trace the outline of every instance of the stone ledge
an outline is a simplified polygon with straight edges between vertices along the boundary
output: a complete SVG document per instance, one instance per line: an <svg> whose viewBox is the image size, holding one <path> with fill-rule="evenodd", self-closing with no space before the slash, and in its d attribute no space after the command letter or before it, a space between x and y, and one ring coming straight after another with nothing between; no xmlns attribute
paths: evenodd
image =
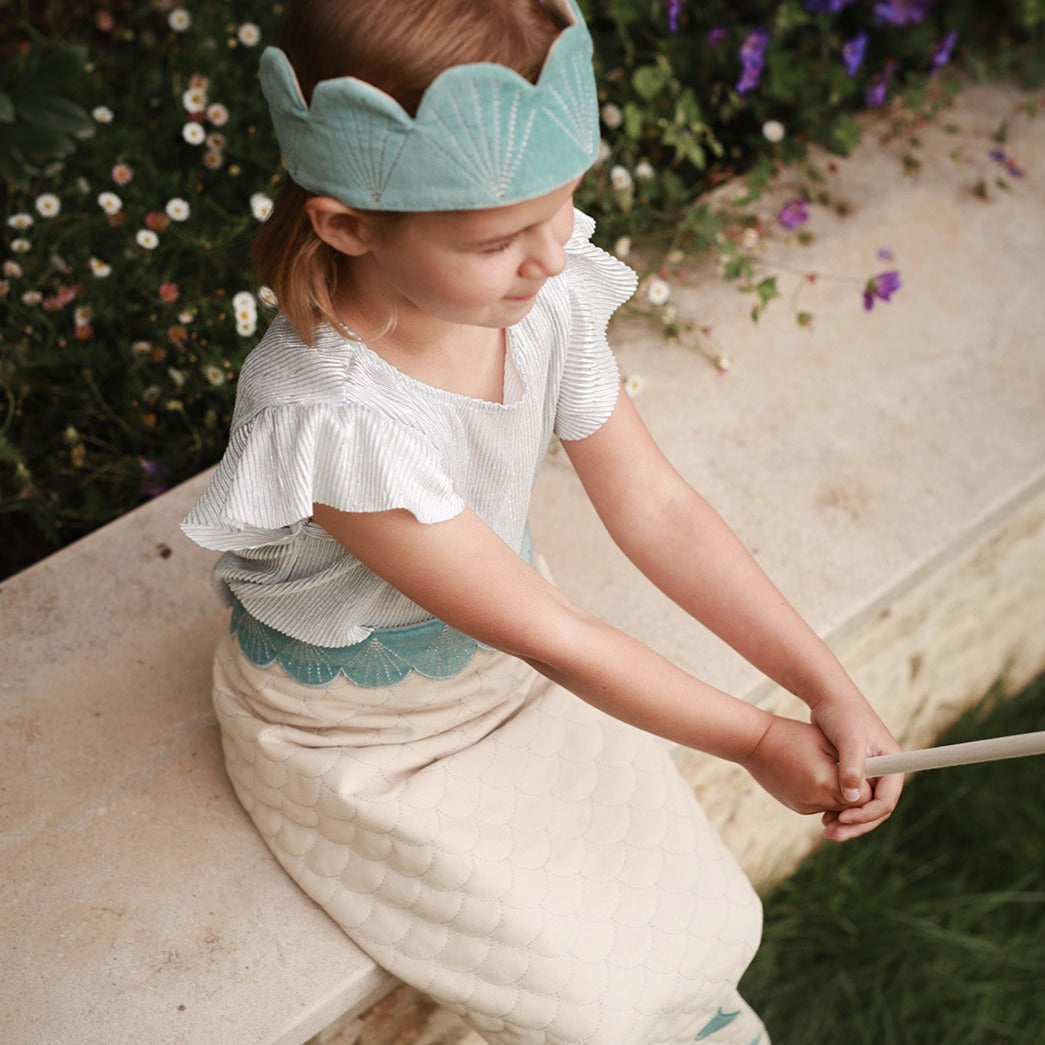
<svg viewBox="0 0 1045 1045"><path fill-rule="evenodd" d="M848 222L818 216L812 252L782 246L782 257L800 271L860 271L880 244L893 247L906 284L893 302L864 315L851 287L823 281L801 293L816 318L811 331L798 331L780 302L754 328L732 288L706 275L677 293L684 312L710 324L737 364L723 379L690 349L665 345L644 325L619 323L615 333L623 368L646 379L637 404L671 459L722 512L796 605L833 644L893 727L915 746L1007 668L1014 684L1045 665L1042 618L1045 463L1045 316L1039 306L1045 243L1045 178L1031 176L1014 191L980 204L946 162L957 140L932 127L925 132L930 163L919 180L897 185L896 162L872 140L839 169L840 186L864 212ZM181 539L176 526L204 482L202 476L0 585L0 626L7 654L0 684L0 841L5 879L0 901L1 971L9 1001L0 1028L10 1045L74 1038L84 1045L143 1040L160 1045L296 1045L315 1035L359 1035L378 1018L362 1012L394 986L281 873L238 808L225 779L209 699L209 654L225 620L205 581L213 557ZM760 678L637 578L601 531L570 470L553 454L538 480L533 513L534 534L564 591L710 681L749 699L789 707ZM743 777L688 752L677 752L684 770L754 878L781 874L812 841L805 821L771 809ZM978 88L965 94L950 119L971 134L989 133L1012 108L1005 88ZM1009 146L1031 172L1045 171L1045 141L1013 124ZM418 1007L416 1043L462 1031ZM408 991L386 1005L414 1005Z"/></svg>

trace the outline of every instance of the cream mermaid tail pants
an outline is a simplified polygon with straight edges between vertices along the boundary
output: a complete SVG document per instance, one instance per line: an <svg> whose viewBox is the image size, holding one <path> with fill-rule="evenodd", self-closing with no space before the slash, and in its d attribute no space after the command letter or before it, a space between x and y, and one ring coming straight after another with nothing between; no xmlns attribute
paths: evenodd
<svg viewBox="0 0 1045 1045"><path fill-rule="evenodd" d="M246 660L230 636L216 654L214 696L229 776L243 805L282 867L378 964L458 1013L488 1041L507 1045L659 1045L701 1042L769 1045L761 1023L736 992L736 983L757 948L761 927L760 902L658 741L609 718L506 654L481 651L460 675L438 682L415 675L387 688L362 688L340 676L325 688L302 685L277 666L261 668Z"/></svg>

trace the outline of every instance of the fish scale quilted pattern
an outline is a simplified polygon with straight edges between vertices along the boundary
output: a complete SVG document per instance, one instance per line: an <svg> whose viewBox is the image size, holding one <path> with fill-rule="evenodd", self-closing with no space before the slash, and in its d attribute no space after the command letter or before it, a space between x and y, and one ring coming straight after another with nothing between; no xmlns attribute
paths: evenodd
<svg viewBox="0 0 1045 1045"><path fill-rule="evenodd" d="M508 655L481 650L461 674L437 685L416 675L386 688L361 688L342 677L315 688L290 679L277 664L265 669L247 661L229 636L217 653L214 697L230 776L237 795L283 868L376 962L463 1016L486 1040L507 1045L663 1045L693 1041L768 1043L760 1023L736 993L735 984L757 947L762 909L747 880L710 826L660 743L602 714Z"/></svg>

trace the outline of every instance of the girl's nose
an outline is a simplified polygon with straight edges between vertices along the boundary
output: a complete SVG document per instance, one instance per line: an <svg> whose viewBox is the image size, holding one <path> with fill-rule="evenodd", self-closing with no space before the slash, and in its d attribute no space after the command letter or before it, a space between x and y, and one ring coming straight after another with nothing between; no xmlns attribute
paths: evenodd
<svg viewBox="0 0 1045 1045"><path fill-rule="evenodd" d="M527 278L547 278L557 275L564 269L566 262L564 245L551 223L538 230L534 230L534 235L528 246L527 256L520 268L520 274Z"/></svg>

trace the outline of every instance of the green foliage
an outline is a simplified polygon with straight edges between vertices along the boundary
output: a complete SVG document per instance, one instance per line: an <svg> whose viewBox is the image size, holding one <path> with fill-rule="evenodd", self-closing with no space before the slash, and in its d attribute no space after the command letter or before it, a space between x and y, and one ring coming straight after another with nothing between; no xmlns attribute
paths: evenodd
<svg viewBox="0 0 1045 1045"><path fill-rule="evenodd" d="M812 11L800 0L748 0L744 3L681 1L676 26L671 32L669 0L581 0L594 34L603 108L604 161L582 187L578 203L598 219L605 243L626 235L637 245L669 239L689 252L707 247L687 213L707 191L767 158L777 165L792 162L814 143L844 156L861 140L856 113L866 108L879 78L892 67L884 100L920 89L940 75L933 62L936 47L952 29L957 33L956 55L984 75L1003 71L1039 81L1042 74L1043 0L1008 0L988 5L968 1L931 4L926 18L901 25L884 24L875 14L876 0L852 0L836 13ZM756 28L770 35L756 88L740 91L743 43ZM858 68L850 70L843 57L844 49L859 33L867 33L866 50ZM767 123L781 128L785 136L778 142L766 141ZM637 178L635 172L649 166L657 176ZM623 172L631 176L633 186L622 192Z"/></svg>
<svg viewBox="0 0 1045 1045"><path fill-rule="evenodd" d="M45 53L38 45L29 45L19 54L0 68L0 178L20 187L27 186L32 168L48 161L63 159L75 150L75 136L90 131L92 125L89 115L73 98L85 77L86 48L79 46L59 46Z"/></svg>
<svg viewBox="0 0 1045 1045"><path fill-rule="evenodd" d="M223 450L239 365L269 315L247 263L248 243L280 176L278 151L255 75L261 46L276 39L280 2L113 0L103 6L88 0L22 0L0 7L0 171L5 221L0 277L0 519L5 530L0 576L13 572L214 462ZM979 75L1032 68L1043 28L1041 0L936 3L927 22L901 28L873 25L872 0L856 0L837 15L809 13L799 0L683 0L674 33L663 0L583 0L593 33L603 109L604 156L578 192L578 203L598 220L600 243L610 247L621 237L693 251L715 246L727 269L753 296L756 319L777 293L775 281L723 236L724 227L745 225L740 210L724 215L706 201L708 190L745 171L749 200L757 199L781 165L795 161L811 141L845 153L860 137L855 114L887 56L901 62L889 90L915 91L927 83L933 48L946 28L958 29L962 60ZM739 91L742 42L759 26L771 33L759 84ZM868 54L858 75L850 78L840 60L841 44L862 26L869 30ZM681 328L661 285L658 315L670 334Z"/></svg>
<svg viewBox="0 0 1045 1045"><path fill-rule="evenodd" d="M172 29L170 5L130 4L120 17L76 14L63 26L88 44L47 51L29 43L3 80L20 121L7 127L24 135L38 121L40 148L19 150L22 167L8 178L4 202L6 243L0 302L0 512L6 537L0 575L27 563L214 462L222 451L231 415L235 373L268 314L247 263L250 240L277 177L280 159L257 86L257 60L264 40L276 37L279 4L193 3L188 27ZM83 110L65 101L75 95Z"/></svg>
<svg viewBox="0 0 1045 1045"><path fill-rule="evenodd" d="M1045 756L926 772L910 780L894 817L870 835L840 846L825 845L766 897L763 944L740 988L763 1018L776 1045L908 1045L915 1042L936 1045L1031 1045L1045 1026L1045 810L1040 798L1045 781ZM1040 730L1045 707L1044 678L1009 700L994 694L956 723L938 742L949 743Z"/></svg>

